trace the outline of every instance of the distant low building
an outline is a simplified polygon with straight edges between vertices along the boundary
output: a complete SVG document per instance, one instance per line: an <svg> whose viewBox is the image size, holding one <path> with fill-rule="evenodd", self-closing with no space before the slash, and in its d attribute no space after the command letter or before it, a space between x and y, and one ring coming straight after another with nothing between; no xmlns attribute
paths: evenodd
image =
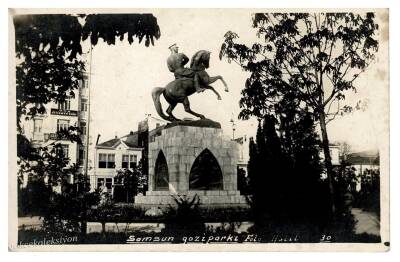
<svg viewBox="0 0 400 262"><path fill-rule="evenodd" d="M351 153L347 155L345 161L349 163L355 167L357 166L360 168L358 169L361 173L364 169L375 169L379 167L379 151L375 150L367 150L369 151L364 151Z"/></svg>
<svg viewBox="0 0 400 262"><path fill-rule="evenodd" d="M379 169L379 162L380 160L379 151L375 150L371 150L367 151L363 151L359 152L351 153L346 156L344 160L356 169L357 173L362 174L366 170L375 170Z"/></svg>
<svg viewBox="0 0 400 262"><path fill-rule="evenodd" d="M116 137L100 144L96 145L95 149L96 153L95 158L95 170L90 177L91 189L97 189L104 183L111 195L114 183L114 177L117 173L117 170L126 169L131 169L136 168L142 157L143 149L138 142L138 132L132 132L127 135L122 137Z"/></svg>
<svg viewBox="0 0 400 262"><path fill-rule="evenodd" d="M237 166L239 169L243 169L246 173L247 175L248 171L247 169L249 158L249 140L245 134L243 137L240 137L233 140L238 143L239 147L239 156Z"/></svg>
<svg viewBox="0 0 400 262"><path fill-rule="evenodd" d="M357 192L361 189L362 179L370 179L371 172L379 171L380 165L380 160L379 151L375 150L367 150L369 151L364 151L351 153L346 156L345 157L344 161L355 169L356 175L360 178L357 183L356 188Z"/></svg>
<svg viewBox="0 0 400 262"><path fill-rule="evenodd" d="M133 132L121 137L115 137L107 141L100 143L95 146L95 154L94 158L95 166L90 175L91 190L94 190L98 188L104 183L107 188L109 193L113 195L114 183L115 185L114 178L119 170L136 168L141 160L147 161L148 143L154 140L155 136L159 135L165 122L165 121L149 116L145 120L141 121L138 126L138 131Z"/></svg>

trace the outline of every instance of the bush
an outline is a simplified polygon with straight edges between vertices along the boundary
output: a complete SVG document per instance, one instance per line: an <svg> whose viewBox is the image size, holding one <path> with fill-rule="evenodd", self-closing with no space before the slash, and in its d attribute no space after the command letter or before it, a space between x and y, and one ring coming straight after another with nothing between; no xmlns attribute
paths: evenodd
<svg viewBox="0 0 400 262"><path fill-rule="evenodd" d="M124 169L118 170L116 175L114 178L114 182L115 186L114 191L114 196L113 200L116 202L121 202L130 203L134 201L134 197L140 193L144 194L147 189L147 175L143 171L143 166L144 164L142 160L141 160L138 166L131 169Z"/></svg>
<svg viewBox="0 0 400 262"><path fill-rule="evenodd" d="M44 213L49 202L52 191L51 187L46 185L43 181L38 179L34 179L29 181L26 188L19 188L18 193L18 216L43 216Z"/></svg>
<svg viewBox="0 0 400 262"><path fill-rule="evenodd" d="M63 184L63 192L60 194L53 192L43 215L43 222L42 229L50 236L61 236L66 234L75 232L84 235L86 234L86 222L88 217L88 210L93 206L97 205L100 199L98 191L90 192L89 184L84 182L86 178L83 176L77 176L78 179L75 184Z"/></svg>
<svg viewBox="0 0 400 262"><path fill-rule="evenodd" d="M223 207L225 206L217 207L213 207L208 206L204 207L200 207L199 210L200 214L203 218L204 221L209 222L237 222L250 221L252 220L251 211L248 207Z"/></svg>
<svg viewBox="0 0 400 262"><path fill-rule="evenodd" d="M165 226L164 233L169 232L179 235L202 233L205 229L204 220L201 215L199 206L200 204L200 199L197 194L192 198L182 195L172 196L177 206L170 206L166 214L165 222Z"/></svg>
<svg viewBox="0 0 400 262"><path fill-rule="evenodd" d="M380 170L372 170L366 169L363 174L361 178L361 189L358 195L358 199L360 206L363 210L370 211L374 212L380 218Z"/></svg>
<svg viewBox="0 0 400 262"><path fill-rule="evenodd" d="M160 218L156 218L145 216L146 209L132 205L128 204L112 203L112 205L107 207L106 210L99 210L105 207L98 206L91 208L88 212L90 218L89 222L102 222L99 220L103 220L106 222L124 223L141 222L150 222L154 221L156 222L160 221ZM101 215L102 219L100 219L99 212L106 212L106 216Z"/></svg>

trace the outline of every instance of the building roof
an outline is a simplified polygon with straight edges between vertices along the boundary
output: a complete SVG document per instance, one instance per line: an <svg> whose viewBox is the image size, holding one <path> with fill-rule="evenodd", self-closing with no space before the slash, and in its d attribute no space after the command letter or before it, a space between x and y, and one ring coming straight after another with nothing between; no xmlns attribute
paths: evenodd
<svg viewBox="0 0 400 262"><path fill-rule="evenodd" d="M95 146L98 147L110 147L110 148L114 147L118 142L119 144L120 138L116 138L109 140L105 142L101 143Z"/></svg>
<svg viewBox="0 0 400 262"><path fill-rule="evenodd" d="M161 124L155 128L149 131L148 118L152 118L153 120L157 120L157 122L162 122L167 123L166 121L150 116L145 120L139 122L138 129L139 131L135 131L135 132L132 131L128 134L124 136L120 137L116 137L107 141L100 143L96 145L96 148L107 148L114 149L118 144L123 143L130 148L143 148L143 142L139 137L139 132L140 130L142 132L148 131L148 135L149 137L153 137L161 135L161 131L165 128L166 124Z"/></svg>
<svg viewBox="0 0 400 262"><path fill-rule="evenodd" d="M130 133L124 136L118 138L118 137L96 145L97 148L113 148L117 146L118 144L122 142L131 148L140 148L138 136L138 132L130 132Z"/></svg>
<svg viewBox="0 0 400 262"><path fill-rule="evenodd" d="M139 142L139 136L138 132L132 132L127 135L126 135L124 140L123 140L126 145L130 147L136 147L134 148L140 147Z"/></svg>
<svg viewBox="0 0 400 262"><path fill-rule="evenodd" d="M346 163L347 162L353 165L379 165L379 151L375 150L370 150L366 151L363 151L349 154L346 159Z"/></svg>

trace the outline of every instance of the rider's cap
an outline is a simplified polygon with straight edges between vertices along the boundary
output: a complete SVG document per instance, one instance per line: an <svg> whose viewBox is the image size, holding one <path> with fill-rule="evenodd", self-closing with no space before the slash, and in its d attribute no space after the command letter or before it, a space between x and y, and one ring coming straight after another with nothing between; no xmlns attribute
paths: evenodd
<svg viewBox="0 0 400 262"><path fill-rule="evenodd" d="M168 47L168 49L172 49L174 47L178 45L175 43L173 44L172 45Z"/></svg>

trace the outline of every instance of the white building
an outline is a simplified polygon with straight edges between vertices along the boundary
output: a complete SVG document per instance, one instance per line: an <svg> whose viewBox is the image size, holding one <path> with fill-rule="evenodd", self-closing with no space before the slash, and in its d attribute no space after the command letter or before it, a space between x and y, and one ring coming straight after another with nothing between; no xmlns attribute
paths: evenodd
<svg viewBox="0 0 400 262"><path fill-rule="evenodd" d="M138 132L132 132L129 134L119 138L118 137L96 145L95 166L93 171L90 176L91 189L93 190L99 187L104 182L110 193L114 193L112 191L114 183L114 178L118 170L127 169L132 169L138 166L139 162L142 158L144 148L139 145Z"/></svg>
<svg viewBox="0 0 400 262"><path fill-rule="evenodd" d="M114 184L115 186L114 178L116 175L118 170L128 169L132 169L136 167L142 159L144 155L147 155L147 146L150 141L154 141L155 136L160 133L163 125L165 125L166 121L149 116L146 119L140 122L138 126L138 131L134 132L132 131L128 134L124 136L114 138L96 145L95 148L94 162L93 169L89 172L90 178L91 190L95 190L104 183L108 189L109 193L113 194Z"/></svg>
<svg viewBox="0 0 400 262"><path fill-rule="evenodd" d="M85 151L87 140L87 125L89 101L88 75L84 73L84 78L81 82L78 89L74 91L75 95L68 98L63 102L51 102L45 105L46 110L46 114L39 114L28 120L23 120L21 124L23 134L31 143L33 147L48 147L56 143L62 144L64 155L70 159L70 164L78 164L82 170L85 164ZM80 127L82 130L81 138L83 145L79 146L78 144L67 139L57 138L57 131L64 129L68 129L69 126ZM24 182L23 186L26 186L27 178L23 177Z"/></svg>
<svg viewBox="0 0 400 262"><path fill-rule="evenodd" d="M379 151L375 150L367 150L369 151L354 152L347 155L344 160L345 162L355 169L356 175L360 178L358 179L355 190L360 191L361 189L361 179L370 179L371 171L379 171L380 165L380 160Z"/></svg>
<svg viewBox="0 0 400 262"><path fill-rule="evenodd" d="M355 168L357 173L362 175L363 174L365 170L375 170L379 169L380 164L379 161L379 151L375 150L367 150L369 151L354 152L347 155L345 161L346 162L350 164Z"/></svg>
<svg viewBox="0 0 400 262"><path fill-rule="evenodd" d="M249 140L245 134L243 137L240 137L233 140L238 143L239 147L239 156L238 160L237 167L243 169L246 173L247 174L248 172L247 167L249 159Z"/></svg>

